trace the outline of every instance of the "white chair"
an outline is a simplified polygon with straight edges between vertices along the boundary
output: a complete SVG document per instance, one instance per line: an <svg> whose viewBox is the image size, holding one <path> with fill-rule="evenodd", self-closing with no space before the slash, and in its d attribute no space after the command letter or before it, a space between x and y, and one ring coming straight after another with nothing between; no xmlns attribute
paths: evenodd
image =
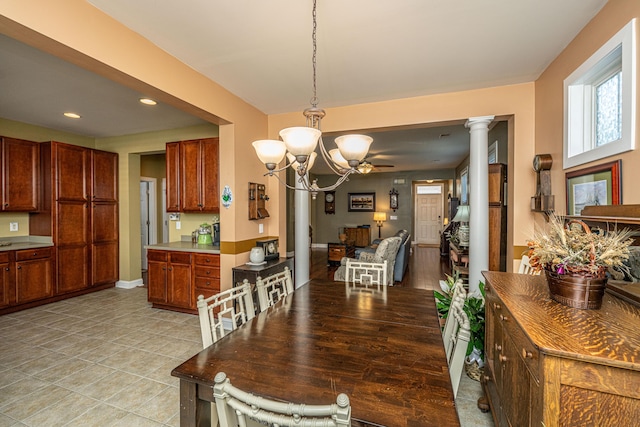
<svg viewBox="0 0 640 427"><path fill-rule="evenodd" d="M458 325L457 329L450 339L451 342L446 353L454 397L456 397L460 382L465 360L467 348L471 338L470 323L467 314L463 311L464 299L461 305L460 303L452 304L448 315L454 317Z"/></svg>
<svg viewBox="0 0 640 427"><path fill-rule="evenodd" d="M203 348L210 346L225 335L227 330L235 330L239 326L249 321L255 317L255 310L252 297L250 284L247 282L222 292L205 299L203 295L198 296L197 304L201 330ZM228 327L224 328L226 322Z"/></svg>
<svg viewBox="0 0 640 427"><path fill-rule="evenodd" d="M361 252L358 259L343 257L340 265L334 274L334 281L347 281L347 274L346 265L348 261L366 263L362 265L369 265L386 263L386 283L392 287L394 281L393 274L396 258L402 239L401 237L395 236L381 240L376 249L375 253L365 252Z"/></svg>
<svg viewBox="0 0 640 427"><path fill-rule="evenodd" d="M520 274L538 275L542 272L539 270L534 270L530 263L530 259L527 255L523 255L521 261L518 272Z"/></svg>
<svg viewBox="0 0 640 427"><path fill-rule="evenodd" d="M279 427L317 426L334 427L344 427L351 426L351 408L348 396L342 393L337 396L336 403L324 405L309 405L271 400L239 389L232 385L224 372L219 372L214 379L215 383L213 391L220 427L230 427L264 425Z"/></svg>
<svg viewBox="0 0 640 427"><path fill-rule="evenodd" d="M263 279L260 277L257 278L256 287L258 296L260 312L264 311L268 308L272 306L281 299L293 292L294 289L290 271L288 267L285 267L283 272L277 273L269 276Z"/></svg>
<svg viewBox="0 0 640 427"><path fill-rule="evenodd" d="M366 285L387 285L387 265L388 261L386 259L381 263L365 262L349 258L347 258L346 263L345 282Z"/></svg>
<svg viewBox="0 0 640 427"><path fill-rule="evenodd" d="M464 306L464 302L466 298L467 293L462 280L458 279L455 283L452 289L452 296L449 310L442 333L443 335L443 341L446 353L449 354L451 346L453 345L452 337L457 331L459 326L458 319L453 315L452 306L456 306L459 310Z"/></svg>

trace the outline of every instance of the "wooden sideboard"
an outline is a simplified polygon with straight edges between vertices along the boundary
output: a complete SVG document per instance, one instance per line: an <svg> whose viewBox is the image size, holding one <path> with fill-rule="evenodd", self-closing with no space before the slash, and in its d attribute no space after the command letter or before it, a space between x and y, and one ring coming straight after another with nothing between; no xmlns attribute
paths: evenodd
<svg viewBox="0 0 640 427"><path fill-rule="evenodd" d="M482 385L491 408L496 426L623 426L635 424L640 413L640 309L609 294L605 294L601 310L583 310L566 307L550 299L545 277L499 272L483 272L486 279L486 336L485 340L486 362Z"/></svg>
<svg viewBox="0 0 640 427"><path fill-rule="evenodd" d="M357 247L365 247L370 245L371 239L371 229L368 227L345 227L344 232L347 236L347 242L353 242L353 245Z"/></svg>

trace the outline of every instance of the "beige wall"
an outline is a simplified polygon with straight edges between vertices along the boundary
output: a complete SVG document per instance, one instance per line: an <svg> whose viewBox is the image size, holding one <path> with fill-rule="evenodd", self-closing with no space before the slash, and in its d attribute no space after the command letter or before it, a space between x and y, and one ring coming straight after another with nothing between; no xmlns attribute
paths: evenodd
<svg viewBox="0 0 640 427"><path fill-rule="evenodd" d="M640 0L610 0L598 14L551 64L536 82L536 147L535 152L539 154L550 153L554 161L552 168L552 188L556 203L556 210L561 213L566 213L566 194L565 173L574 170L618 159L622 159L622 200L624 204L640 204L640 193L635 186L640 168L640 157L638 149L566 170L562 170L563 148L563 81L577 68L633 18L640 18ZM640 73L638 73L636 85L636 104L640 99ZM640 34L636 34L636 56L640 59ZM640 122L640 108L636 107L636 128ZM636 147L639 146L640 133L636 130ZM636 22L638 28L640 22Z"/></svg>

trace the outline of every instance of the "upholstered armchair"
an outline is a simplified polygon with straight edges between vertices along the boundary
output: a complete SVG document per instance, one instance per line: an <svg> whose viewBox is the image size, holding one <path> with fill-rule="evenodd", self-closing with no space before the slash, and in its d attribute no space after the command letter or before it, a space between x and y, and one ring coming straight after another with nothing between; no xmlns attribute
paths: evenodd
<svg viewBox="0 0 640 427"><path fill-rule="evenodd" d="M375 253L366 252L362 252L356 260L361 262L382 263L386 260L387 262L387 285L393 285L394 281L393 274L396 257L398 251L402 240L400 237L390 237L382 240L376 249ZM341 259L341 264L334 274L334 281L345 281L346 277L346 265L347 257Z"/></svg>

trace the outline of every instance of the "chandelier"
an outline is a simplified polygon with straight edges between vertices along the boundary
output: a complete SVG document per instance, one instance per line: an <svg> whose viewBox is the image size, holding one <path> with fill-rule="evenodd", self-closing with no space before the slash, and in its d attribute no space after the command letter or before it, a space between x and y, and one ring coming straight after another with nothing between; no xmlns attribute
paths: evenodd
<svg viewBox="0 0 640 427"><path fill-rule="evenodd" d="M252 143L258 157L265 165L268 171L265 175L274 176L284 185L291 189L309 191L314 199L319 191L329 191L333 190L343 183L353 173L368 173L359 168L361 162L367 155L372 138L368 136L355 134L339 136L335 140L337 148L327 150L322 139L321 122L326 113L323 109L317 107L316 58L317 47L316 38L317 21L316 6L316 0L313 0L313 9L312 16L313 20L312 41L313 95L310 101L311 106L303 111L306 121L306 127L292 127L281 130L279 134L282 140L259 140ZM318 187L317 180L309 181L308 171L312 168L317 156L315 151L319 141L320 152L325 162L334 174L339 176L335 184L325 187ZM301 187L290 186L279 177L277 173L289 167L296 169ZM286 155L289 164L281 168L276 168Z"/></svg>

